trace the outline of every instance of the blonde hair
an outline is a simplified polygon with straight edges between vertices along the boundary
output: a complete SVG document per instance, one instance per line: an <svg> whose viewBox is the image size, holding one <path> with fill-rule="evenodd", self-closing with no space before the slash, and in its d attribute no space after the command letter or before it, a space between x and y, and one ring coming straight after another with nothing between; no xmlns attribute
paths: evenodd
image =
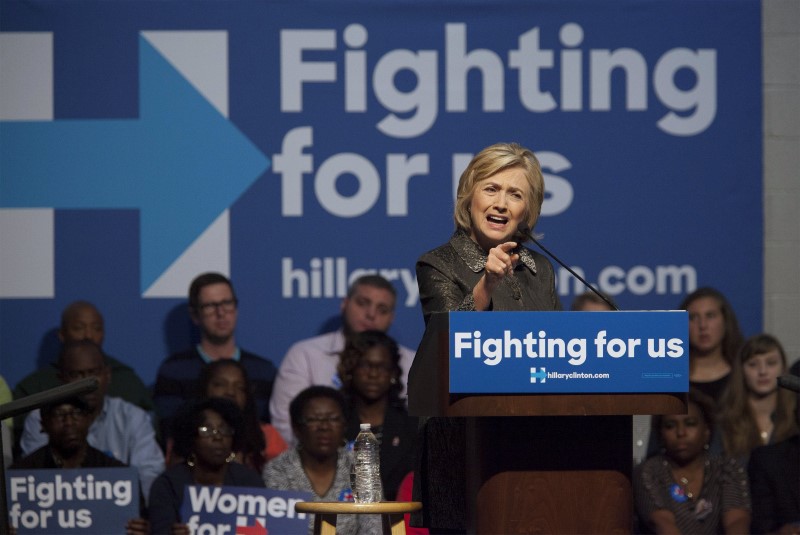
<svg viewBox="0 0 800 535"><path fill-rule="evenodd" d="M728 455L738 457L748 455L754 448L763 444L756 422L748 401L748 392L743 373L743 365L755 356L776 350L780 353L784 371L787 369L787 361L785 353L779 341L769 334L760 334L747 339L733 364L728 384L720 399L718 421L722 436L724 450ZM796 398L792 392L778 388L774 417L773 442L781 441L797 433L798 429L795 418Z"/></svg>
<svg viewBox="0 0 800 535"><path fill-rule="evenodd" d="M521 168L529 186L526 201L526 223L528 230L532 231L539 217L544 197L544 181L539 161L532 151L516 143L499 143L490 146L475 155L461 176L458 185L454 216L455 224L458 229L468 232L472 225L469 210L477 184L504 170L512 168Z"/></svg>

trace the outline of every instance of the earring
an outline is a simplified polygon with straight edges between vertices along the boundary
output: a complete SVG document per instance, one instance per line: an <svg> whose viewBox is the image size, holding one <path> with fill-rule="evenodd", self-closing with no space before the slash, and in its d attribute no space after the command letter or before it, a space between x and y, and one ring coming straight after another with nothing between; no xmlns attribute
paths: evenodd
<svg viewBox="0 0 800 535"><path fill-rule="evenodd" d="M237 455L233 452L230 453L230 454L225 460L226 463L229 463L235 460L236 456Z"/></svg>
<svg viewBox="0 0 800 535"><path fill-rule="evenodd" d="M390 384L394 385L397 384L397 379L394 377L393 376L390 380Z"/></svg>
<svg viewBox="0 0 800 535"><path fill-rule="evenodd" d="M189 467L194 467L196 463L196 457L194 453L191 453L187 459L186 462Z"/></svg>
<svg viewBox="0 0 800 535"><path fill-rule="evenodd" d="M707 442L705 445L704 443L704 450L707 451L708 451L710 446L709 445Z"/></svg>

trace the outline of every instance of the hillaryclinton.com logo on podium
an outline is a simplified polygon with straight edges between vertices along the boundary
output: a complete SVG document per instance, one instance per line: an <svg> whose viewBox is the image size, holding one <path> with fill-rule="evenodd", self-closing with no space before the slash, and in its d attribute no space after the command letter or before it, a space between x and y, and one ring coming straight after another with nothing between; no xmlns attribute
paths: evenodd
<svg viewBox="0 0 800 535"><path fill-rule="evenodd" d="M538 368L539 371L537 371L537 368L530 368L530 383L537 383L537 379L542 383L546 382L547 375L546 370L543 366L542 368Z"/></svg>

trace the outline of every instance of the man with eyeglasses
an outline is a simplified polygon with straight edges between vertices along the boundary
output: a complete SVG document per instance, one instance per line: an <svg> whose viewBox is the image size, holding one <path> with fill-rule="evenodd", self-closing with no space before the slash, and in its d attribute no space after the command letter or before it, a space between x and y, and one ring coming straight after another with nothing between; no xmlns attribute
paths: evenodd
<svg viewBox="0 0 800 535"><path fill-rule="evenodd" d="M240 362L245 369L256 401L259 418L264 422L269 422L268 405L276 372L275 366L268 360L242 349L236 344L235 333L238 315L238 302L231 281L220 273L208 272L197 276L190 285L188 300L190 318L200 331L200 342L194 347L182 352L171 355L161 365L158 371L154 391L154 400L161 425L161 437L164 441L168 436L172 418L184 402L197 396L200 372L209 363L222 359L232 359Z"/></svg>
<svg viewBox="0 0 800 535"><path fill-rule="evenodd" d="M39 448L14 464L9 468L16 469L86 468L93 467L118 467L127 466L122 462L107 455L90 445L87 440L91 420L89 406L80 398L75 397L43 406L40 412L41 416L40 424L48 439L47 444Z"/></svg>
<svg viewBox="0 0 800 535"><path fill-rule="evenodd" d="M315 385L329 386L339 389L342 384L337 372L339 355L344 348L347 336L369 330L388 331L393 321L396 301L396 291L392 283L382 276L373 274L360 277L351 284L347 296L342 300L341 309L342 326L338 330L296 342L289 349L280 365L270 402L271 423L281 434L288 444L296 443L289 416L289 405L294 397L306 388ZM401 382L404 388L407 384L408 374L416 352L400 345Z"/></svg>
<svg viewBox="0 0 800 535"><path fill-rule="evenodd" d="M87 439L91 422L90 409L82 398L73 397L45 405L40 410L42 428L49 438L47 444L11 465L9 469L30 470L68 468L115 468L129 466L91 446ZM125 527L126 533L144 535L150 532L148 521L141 517L129 519L120 519L120 528ZM140 496L140 512L144 512L145 506L143 496Z"/></svg>
<svg viewBox="0 0 800 535"><path fill-rule="evenodd" d="M87 407L87 418L90 424L87 438L89 445L122 462L137 469L143 494L147 498L152 481L165 469L164 457L155 437L155 433L149 414L137 406L122 399L107 395L110 378L110 371L100 347L90 340L79 340L65 343L57 361L58 375L62 383L74 382L89 377L97 377L99 388L80 397ZM29 413L26 419L20 444L23 455L28 455L49 443L47 429L43 426L41 412L36 410Z"/></svg>

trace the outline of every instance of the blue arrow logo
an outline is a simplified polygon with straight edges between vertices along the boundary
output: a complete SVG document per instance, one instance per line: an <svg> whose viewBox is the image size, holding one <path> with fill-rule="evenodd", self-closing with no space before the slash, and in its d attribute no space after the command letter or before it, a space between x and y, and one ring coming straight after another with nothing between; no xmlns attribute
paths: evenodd
<svg viewBox="0 0 800 535"><path fill-rule="evenodd" d="M541 379L541 383L545 383L547 376L545 367L540 368L540 371L537 372L535 367L530 369L530 383L537 383L537 379Z"/></svg>
<svg viewBox="0 0 800 535"><path fill-rule="evenodd" d="M140 115L138 119L60 120L45 122L3 122L0 131L0 206L7 208L45 207L71 209L140 209L141 288L143 293L217 217L237 200L270 166L270 161L254 144L200 95L144 38L140 37L139 97Z"/></svg>

